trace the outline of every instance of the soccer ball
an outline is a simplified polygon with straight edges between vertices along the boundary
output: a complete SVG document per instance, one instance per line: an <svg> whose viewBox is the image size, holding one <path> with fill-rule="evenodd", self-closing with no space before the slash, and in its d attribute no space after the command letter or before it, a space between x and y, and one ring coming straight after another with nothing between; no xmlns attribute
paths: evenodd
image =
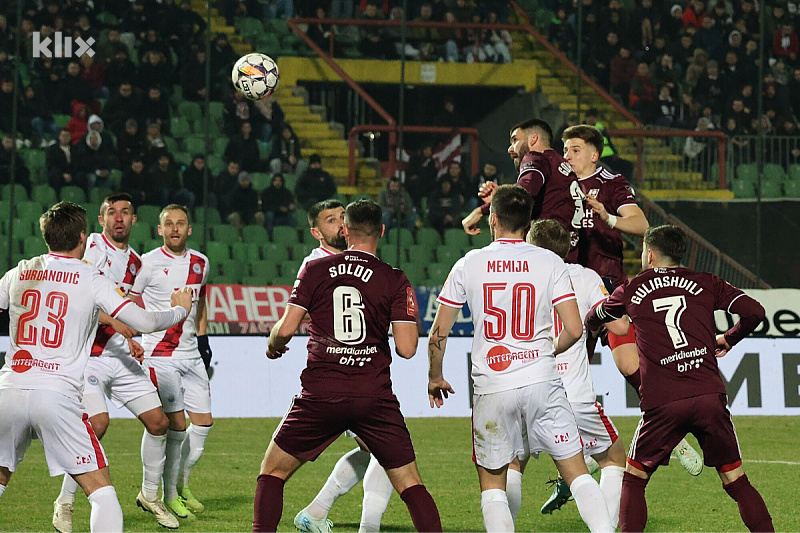
<svg viewBox="0 0 800 533"><path fill-rule="evenodd" d="M279 82L279 72L276 62L268 56L260 53L249 53L238 60L235 64L232 71L232 82L236 90L251 100L258 100L266 98L272 94Z"/></svg>

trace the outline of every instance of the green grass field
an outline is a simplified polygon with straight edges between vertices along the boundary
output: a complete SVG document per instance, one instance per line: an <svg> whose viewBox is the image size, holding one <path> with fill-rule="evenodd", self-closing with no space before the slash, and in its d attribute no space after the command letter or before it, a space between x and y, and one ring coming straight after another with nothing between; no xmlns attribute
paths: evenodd
<svg viewBox="0 0 800 533"><path fill-rule="evenodd" d="M192 491L208 508L195 522L183 522L179 531L250 531L255 483L261 458L278 419L223 419L217 421L206 445L205 453L192 475ZM438 505L445 531L483 531L477 476L471 462L470 427L469 419L409 419L422 476ZM800 475L800 460L796 445L800 432L795 420L784 417L740 417L735 420L748 476L764 497L778 531L800 531L797 484ZM722 489L716 472L707 469L697 478L690 477L674 460L672 466L660 469L648 485L649 520L647 531L745 531L735 504ZM52 504L60 489L61 479L48 477L41 445L35 441L0 502L0 531L51 531ZM135 420L114 420L103 442L109 458L112 477L123 508L126 531L151 531L160 529L150 515L137 508L134 500L142 481L139 454L142 426ZM517 531L586 531L573 502L551 516L540 515L539 508L551 492L545 481L554 476L554 467L548 457L530 463L523 484L523 505L517 525ZM279 531L293 531L292 517L313 498L341 454L353 448L354 440L340 437L316 462L304 466L286 486L284 514ZM330 515L337 531L354 531L358 528L362 490L360 485L335 504ZM383 521L384 531L414 531L404 504L395 493ZM78 495L75 512L75 531L88 531L89 507L86 497ZM636 418L621 418L614 420L627 444L635 426Z"/></svg>

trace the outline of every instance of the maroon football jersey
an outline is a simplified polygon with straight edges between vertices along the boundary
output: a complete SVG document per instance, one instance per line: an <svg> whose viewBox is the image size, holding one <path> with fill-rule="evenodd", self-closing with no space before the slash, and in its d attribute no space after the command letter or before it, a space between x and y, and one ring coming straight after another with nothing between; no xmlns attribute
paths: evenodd
<svg viewBox="0 0 800 533"><path fill-rule="evenodd" d="M309 262L300 272L288 303L306 309L310 317L307 367L301 374L302 388L312 394L326 396L383 396L391 394L390 366L391 360L388 333L390 322L415 322L416 302L413 290L405 274L366 252L349 250L343 253Z"/></svg>
<svg viewBox="0 0 800 533"><path fill-rule="evenodd" d="M615 290L597 313L617 318L627 314L636 327L636 343L639 355L641 409L646 410L675 400L713 393L727 393L720 375L716 358L716 333L713 313L715 309L728 310L737 298L751 300L740 290L714 275L677 267L648 269Z"/></svg>
<svg viewBox="0 0 800 533"><path fill-rule="evenodd" d="M623 263L623 242L620 230L610 227L594 214L593 209L585 205L579 244L579 263L612 280L615 286L622 284L626 279ZM619 208L628 205L636 205L634 190L622 175L612 173L600 166L592 175L578 180L582 192L588 197L596 198L611 215L619 216Z"/></svg>

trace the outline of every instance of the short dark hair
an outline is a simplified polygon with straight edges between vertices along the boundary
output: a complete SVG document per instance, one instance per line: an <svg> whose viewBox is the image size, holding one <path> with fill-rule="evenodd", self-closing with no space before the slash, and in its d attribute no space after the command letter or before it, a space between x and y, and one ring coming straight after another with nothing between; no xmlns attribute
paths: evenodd
<svg viewBox="0 0 800 533"><path fill-rule="evenodd" d="M688 240L685 231L676 225L662 225L648 228L644 235L644 242L648 248L655 251L661 256L670 260L676 265L680 263L687 249Z"/></svg>
<svg viewBox="0 0 800 533"><path fill-rule="evenodd" d="M592 145L601 155L604 148L604 139L602 134L596 127L582 124L569 127L565 130L562 136L562 140L565 142L569 139L581 139L588 145Z"/></svg>
<svg viewBox="0 0 800 533"><path fill-rule="evenodd" d="M555 220L549 219L542 219L534 222L527 236L527 241L530 243L553 252L563 259L568 255L571 245L569 233L561 223Z"/></svg>
<svg viewBox="0 0 800 533"><path fill-rule="evenodd" d="M351 203L346 207L345 218L345 224L350 232L359 236L379 238L380 237L382 222L382 210L379 204L372 200L365 199L361 199Z"/></svg>
<svg viewBox="0 0 800 533"><path fill-rule="evenodd" d="M309 210L307 215L311 227L317 227L319 214L323 211L338 208L345 208L341 201L334 199L329 199L315 203Z"/></svg>
<svg viewBox="0 0 800 533"><path fill-rule="evenodd" d="M103 215L107 206L113 203L120 201L126 201L130 203L132 208L132 212L136 213L135 212L135 208L132 196L130 194L123 192L119 192L115 193L112 193L106 196L102 202L100 210L100 214Z"/></svg>
<svg viewBox="0 0 800 533"><path fill-rule="evenodd" d="M491 203L491 212L497 217L498 225L507 231L516 232L526 229L530 224L533 205L533 198L524 188L518 185L502 185L497 188Z"/></svg>
<svg viewBox="0 0 800 533"><path fill-rule="evenodd" d="M536 129L543 133L545 138L546 143L549 147L553 138L553 133L549 124L544 120L536 118L532 118L521 122L511 128L510 133L517 129L524 130Z"/></svg>
<svg viewBox="0 0 800 533"><path fill-rule="evenodd" d="M41 233L51 252L68 252L78 247L81 233L85 233L87 226L86 210L79 205L68 201L61 201L49 208L39 219Z"/></svg>
<svg viewBox="0 0 800 533"><path fill-rule="evenodd" d="M188 209L185 205L173 203L164 207L159 214L159 225L163 217L168 211L177 210L183 211L187 215L187 220L191 225L191 217Z"/></svg>

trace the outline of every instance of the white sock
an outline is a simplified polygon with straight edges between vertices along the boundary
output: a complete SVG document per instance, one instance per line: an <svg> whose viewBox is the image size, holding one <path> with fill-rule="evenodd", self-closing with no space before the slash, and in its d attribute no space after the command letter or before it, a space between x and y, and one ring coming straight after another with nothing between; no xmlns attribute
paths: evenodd
<svg viewBox="0 0 800 533"><path fill-rule="evenodd" d="M114 487L109 485L95 490L88 498L91 504L90 529L91 533L102 532L123 532L123 514Z"/></svg>
<svg viewBox="0 0 800 533"><path fill-rule="evenodd" d="M500 489L490 489L481 492L481 508L483 516L485 530L489 533L500 532L514 532L514 522L509 507L506 492Z"/></svg>
<svg viewBox="0 0 800 533"><path fill-rule="evenodd" d="M4 485L0 484L0 499L4 493L6 489L6 485Z"/></svg>
<svg viewBox="0 0 800 533"><path fill-rule="evenodd" d="M168 430L166 442L165 463L163 473L163 492L165 501L170 501L178 497L177 488L178 475L181 459L181 449L186 435L186 431L182 431Z"/></svg>
<svg viewBox="0 0 800 533"><path fill-rule="evenodd" d="M615 466L602 467L599 485L605 499L611 521L612 528L616 529L618 524L623 477L625 470L623 467Z"/></svg>
<svg viewBox="0 0 800 533"><path fill-rule="evenodd" d="M522 492L522 473L514 469L508 468L507 473L507 481L506 492L510 510L515 524L521 508Z"/></svg>
<svg viewBox="0 0 800 533"><path fill-rule="evenodd" d="M385 512L394 489L384 469L383 469L373 455L370 461L363 479L363 483L364 495L363 499L361 520L359 530L360 533L376 533L380 531L380 526L382 517Z"/></svg>
<svg viewBox="0 0 800 533"><path fill-rule="evenodd" d="M167 435L155 436L144 430L141 445L141 456L143 467L142 493L147 500L152 501L156 499L158 494L158 489L164 470L166 458Z"/></svg>
<svg viewBox="0 0 800 533"><path fill-rule="evenodd" d="M610 533L614 531L612 527L604 497L597 483L592 476L587 473L576 478L569 487L579 511L581 517L592 533Z"/></svg>
<svg viewBox="0 0 800 533"><path fill-rule="evenodd" d="M68 473L63 476L61 491L56 501L61 505L66 504L73 504L75 500L75 496L79 486L77 482Z"/></svg>
<svg viewBox="0 0 800 533"><path fill-rule="evenodd" d="M205 441L210 431L212 426L198 426L191 423L187 430L187 436L183 443L180 466L179 485L181 488L189 486L189 477L192 470L203 454Z"/></svg>
<svg viewBox="0 0 800 533"><path fill-rule="evenodd" d="M360 448L356 448L342 456L337 462L324 485L317 495L305 510L313 519L325 519L332 505L343 495L350 491L364 476L371 457L370 453L365 451Z"/></svg>

